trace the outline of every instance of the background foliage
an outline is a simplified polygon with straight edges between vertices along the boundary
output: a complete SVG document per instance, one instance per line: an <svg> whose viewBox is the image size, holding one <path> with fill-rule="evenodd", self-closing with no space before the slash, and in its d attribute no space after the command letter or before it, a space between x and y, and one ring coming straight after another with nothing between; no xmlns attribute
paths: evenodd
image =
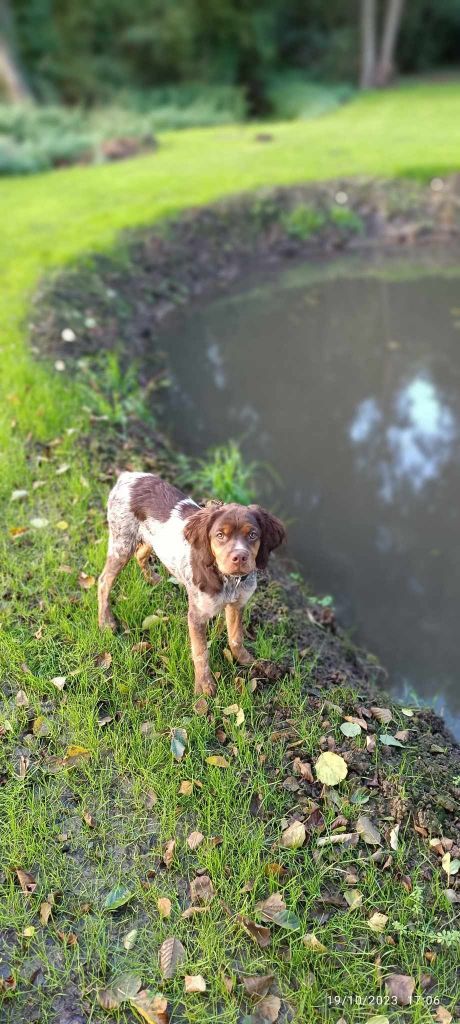
<svg viewBox="0 0 460 1024"><path fill-rule="evenodd" d="M356 81L358 76L360 6L357 0L347 3L337 0L239 0L139 0L132 6L121 0L87 0L83 5L70 0L10 0L18 53L34 95L42 101L91 104L110 101L120 91L135 98L137 92L161 85L192 81L208 84L220 83L243 88L250 113L265 114L273 105L273 77L287 70L315 80ZM456 63L460 49L460 0L406 0L398 46L398 63L402 72L418 73Z"/></svg>

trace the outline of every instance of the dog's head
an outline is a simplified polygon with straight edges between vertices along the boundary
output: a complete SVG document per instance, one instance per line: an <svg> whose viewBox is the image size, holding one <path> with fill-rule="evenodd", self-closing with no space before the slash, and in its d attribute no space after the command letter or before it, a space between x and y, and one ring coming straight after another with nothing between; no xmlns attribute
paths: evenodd
<svg viewBox="0 0 460 1024"><path fill-rule="evenodd" d="M279 546L285 538L285 528L279 519L257 505L244 506L232 503L219 506L210 505L189 516L183 534L192 547L192 568L194 581L201 589L216 593L222 587L216 569L223 575L243 576L257 569L266 568L270 552Z"/></svg>

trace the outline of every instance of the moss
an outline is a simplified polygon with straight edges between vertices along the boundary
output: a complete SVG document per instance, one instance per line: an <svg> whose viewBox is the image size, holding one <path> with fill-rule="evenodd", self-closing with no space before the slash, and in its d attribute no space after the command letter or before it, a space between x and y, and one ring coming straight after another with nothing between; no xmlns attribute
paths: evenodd
<svg viewBox="0 0 460 1024"><path fill-rule="evenodd" d="M300 204L282 216L282 223L287 233L291 237L305 241L320 231L326 223L326 216L321 210L312 205L306 204Z"/></svg>

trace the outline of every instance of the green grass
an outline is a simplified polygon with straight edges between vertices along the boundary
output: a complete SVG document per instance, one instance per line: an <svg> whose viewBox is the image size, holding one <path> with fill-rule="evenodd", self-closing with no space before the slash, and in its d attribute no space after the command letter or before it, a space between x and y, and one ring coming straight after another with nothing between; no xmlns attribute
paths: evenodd
<svg viewBox="0 0 460 1024"><path fill-rule="evenodd" d="M319 856L310 844L296 853L273 848L281 832L281 819L294 803L281 784L287 769L282 744L271 741L273 716L287 707L308 757L317 757L324 713L307 695L319 652L307 654L275 689L237 691L238 669L226 661L218 624L211 631L212 668L221 673L214 720L194 715L183 594L165 581L152 593L132 564L116 586L115 609L126 630L115 636L101 636L96 627L94 587L85 592L78 585L79 570L96 576L104 561L104 504L110 480L101 467L97 437L113 437L113 418L126 433L135 395L112 364L105 371L117 396L112 407L86 383L34 360L27 347L30 301L42 275L92 250L109 250L121 229L157 221L168 213L257 186L361 174L428 176L458 169L460 147L459 86L448 84L367 96L313 123L273 125L273 141L261 148L253 125L165 134L158 154L117 165L83 168L3 182L0 197L2 231L1 444L1 494L3 506L0 666L4 695L0 754L1 796L0 928L14 930L10 965L18 987L5 997L6 1021L24 1019L29 1001L39 1001L41 1024L55 1020L62 992L69 993L73 1010L81 998L94 1022L106 1019L96 1002L96 988L123 970L140 972L144 984L165 988L172 1006L184 1001L181 977L162 984L157 967L157 948L166 935L177 934L187 949L187 972L206 976L208 997L186 997L186 1020L200 1024L216 1019L234 1024L243 1001L239 984L228 994L221 975L275 972L282 996L296 1007L296 1022L320 1018L326 996L377 995L376 964L420 978L440 920L452 919L439 871L427 882L421 871L429 861L412 830L404 830L396 861L402 875L410 871L413 889L408 893L394 872L382 872L367 857L358 863L353 850ZM302 925L295 933L276 929L266 951L250 941L236 924L235 913L255 916L255 903L279 888ZM279 618L256 628L255 653L276 659L292 651L291 626L278 593ZM217 892L209 911L188 923L180 917L190 879L199 866L208 870ZM364 906L357 912L340 911L324 918L320 895L348 887L343 872L349 863L357 867ZM221 751L215 732L225 706L237 700L246 714L243 728L228 719L229 769L208 766L206 756ZM436 963L429 968L447 1005L455 1001L455 955L439 947ZM133 900L111 920L103 909L104 896L120 881L132 888ZM375 910L388 914L396 947L370 933L366 919ZM152 651L136 654L131 647L147 637L140 624L156 608L168 618L151 629ZM172 726L188 730L188 751L182 763L174 763L168 746ZM62 758L73 743L90 751L73 767L53 771L53 758ZM396 775L401 791L418 772L416 752L403 758ZM29 870L37 880L37 890L26 898L15 881L14 868ZM300 936L314 930L329 951L321 956L305 949ZM175 863L169 872L160 864L163 843L176 836ZM343 687L327 694L334 703L350 710L358 698ZM41 926L38 909L49 893L57 894L50 924ZM169 895L173 905L170 921L161 922L155 905L158 895ZM354 821L353 781L342 785L342 807ZM279 860L290 870L285 880L266 876L266 865ZM193 855L184 840L193 828L207 837ZM190 797L179 796L179 784L185 779L201 782ZM411 1011L415 1023L433 1019L421 1001ZM28 980L38 960L46 981L41 989ZM139 939L128 953L121 939L134 926ZM368 1019L359 1006L343 1009L348 1021ZM207 469L211 484L225 480L225 466ZM340 741L338 713L327 709L331 732ZM102 669L94 659L104 651L113 655L109 669ZM324 809L327 829L339 811L327 803ZM252 795L259 794L263 816L251 814ZM17 690L25 690L29 707L16 706ZM42 716L45 735L35 735L32 723ZM62 693L50 681L61 675L68 677ZM159 799L149 810L145 796L152 788ZM110 417L106 427L91 420L101 412ZM28 491L21 500L9 500L15 489ZM64 942L70 932L78 937L74 946ZM378 752L370 762L373 770L381 765ZM47 521L40 529L30 523L38 517ZM94 828L83 819L85 811L93 815Z"/></svg>

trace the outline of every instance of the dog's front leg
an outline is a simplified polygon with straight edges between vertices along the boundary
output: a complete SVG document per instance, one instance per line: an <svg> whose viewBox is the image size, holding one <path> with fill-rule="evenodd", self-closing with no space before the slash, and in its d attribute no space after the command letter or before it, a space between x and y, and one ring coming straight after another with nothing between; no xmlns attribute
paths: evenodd
<svg viewBox="0 0 460 1024"><path fill-rule="evenodd" d="M191 605L189 605L188 620L188 624L195 675L195 686L194 690L195 694L204 694L212 697L216 691L216 685L210 670L207 643L207 637L206 632L207 620Z"/></svg>
<svg viewBox="0 0 460 1024"><path fill-rule="evenodd" d="M230 650L237 662L244 666L249 666L255 661L254 657L245 647L243 641L243 607L233 604L227 604L225 608L227 628Z"/></svg>

